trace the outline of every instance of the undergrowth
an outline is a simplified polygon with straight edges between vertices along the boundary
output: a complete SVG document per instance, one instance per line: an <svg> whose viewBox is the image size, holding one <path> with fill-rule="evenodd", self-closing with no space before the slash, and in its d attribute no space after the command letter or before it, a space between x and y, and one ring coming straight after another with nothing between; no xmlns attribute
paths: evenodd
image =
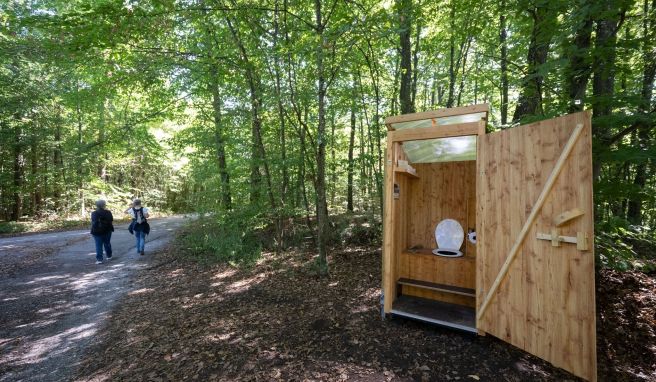
<svg viewBox="0 0 656 382"><path fill-rule="evenodd" d="M20 222L13 221L5 222L0 222L0 234L13 234L37 232L74 229L78 229L86 227L89 225L89 221L85 219L76 219L72 220L66 219L58 219L54 220L43 220Z"/></svg>
<svg viewBox="0 0 656 382"><path fill-rule="evenodd" d="M258 214L245 210L240 210L222 214L204 215L192 221L178 236L178 242L184 254L201 263L225 262L234 265L251 265L259 258L263 247L261 239L256 233L263 228L264 221Z"/></svg>
<svg viewBox="0 0 656 382"><path fill-rule="evenodd" d="M623 219L613 219L596 225L595 243L598 266L609 268L621 271L636 270L647 273L656 272L656 239L654 231L648 227L631 225Z"/></svg>
<svg viewBox="0 0 656 382"><path fill-rule="evenodd" d="M249 266L257 261L263 251L283 251L293 248L316 253L316 221L307 219L302 216L276 218L245 209L222 214L204 215L190 223L178 236L178 243L182 254L201 263L211 263L222 262L237 266ZM381 228L380 219L367 215L357 215L348 213L331 216L327 244L329 248L339 247L347 245L381 245ZM324 274L326 264L317 264L317 273Z"/></svg>

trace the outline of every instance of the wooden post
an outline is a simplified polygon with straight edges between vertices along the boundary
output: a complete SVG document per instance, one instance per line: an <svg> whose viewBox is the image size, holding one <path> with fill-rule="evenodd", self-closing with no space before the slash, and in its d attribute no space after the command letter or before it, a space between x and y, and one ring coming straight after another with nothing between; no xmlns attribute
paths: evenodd
<svg viewBox="0 0 656 382"><path fill-rule="evenodd" d="M559 233L557 228L553 227L551 230L551 243L553 247L559 247L560 245Z"/></svg>
<svg viewBox="0 0 656 382"><path fill-rule="evenodd" d="M393 164L393 160L395 157L393 141L388 139L385 154L384 185L383 206L383 270L382 279L384 298L384 313L389 313L392 307L392 303L395 298L393 288L394 279L392 280L393 271L392 268L395 263L393 260L394 255L393 230L393 187L394 183Z"/></svg>

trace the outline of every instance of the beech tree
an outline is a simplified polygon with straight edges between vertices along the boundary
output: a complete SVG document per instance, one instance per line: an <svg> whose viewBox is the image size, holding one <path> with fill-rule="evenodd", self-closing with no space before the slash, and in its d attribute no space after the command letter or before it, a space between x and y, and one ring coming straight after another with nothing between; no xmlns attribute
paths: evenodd
<svg viewBox="0 0 656 382"><path fill-rule="evenodd" d="M83 214L101 194L121 203L136 195L150 198L162 208L216 212L217 218L254 227L271 221L279 245L285 243L287 223L297 218L312 232L321 271L327 272L334 216L342 213L363 214L378 222L382 213L383 150L386 133L384 116L485 102L492 105L488 130L582 110L593 111L596 218L600 226L653 227L656 222L654 147L655 1L593 1L439 2L412 0L343 2L336 0L200 0L189 2L62 1L50 0L26 4L14 0L0 4L0 216L6 220Z"/></svg>

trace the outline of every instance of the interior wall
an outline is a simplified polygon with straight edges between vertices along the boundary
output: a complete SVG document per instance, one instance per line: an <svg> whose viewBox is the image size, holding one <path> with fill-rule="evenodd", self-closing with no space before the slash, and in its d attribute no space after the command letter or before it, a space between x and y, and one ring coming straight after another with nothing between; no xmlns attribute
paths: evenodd
<svg viewBox="0 0 656 382"><path fill-rule="evenodd" d="M476 225L476 161L465 161L463 162L452 162L417 164L412 164L416 169L419 178L408 182L408 216L407 247L418 247L432 249L437 247L434 235L436 225L441 221L448 218L454 219L460 223L465 233L465 239L463 245L460 249L466 257L476 257L476 246L469 242L466 235L469 229L475 229Z"/></svg>

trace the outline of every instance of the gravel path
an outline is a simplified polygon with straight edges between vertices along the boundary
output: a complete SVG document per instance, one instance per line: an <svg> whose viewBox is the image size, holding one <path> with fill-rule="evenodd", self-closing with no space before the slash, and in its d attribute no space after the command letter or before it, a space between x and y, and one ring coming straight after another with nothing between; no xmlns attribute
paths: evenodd
<svg viewBox="0 0 656 382"><path fill-rule="evenodd" d="M153 253L169 242L174 231L185 222L182 216L150 220L152 231L146 242L146 255L142 257L136 253L134 237L129 234L126 224L118 226L112 237L113 259L101 265L95 265L95 253L93 241L87 230L52 233L0 239L0 381L63 381L71 379L83 353L101 327L118 300L132 289L132 277L137 270L155 262Z"/></svg>

